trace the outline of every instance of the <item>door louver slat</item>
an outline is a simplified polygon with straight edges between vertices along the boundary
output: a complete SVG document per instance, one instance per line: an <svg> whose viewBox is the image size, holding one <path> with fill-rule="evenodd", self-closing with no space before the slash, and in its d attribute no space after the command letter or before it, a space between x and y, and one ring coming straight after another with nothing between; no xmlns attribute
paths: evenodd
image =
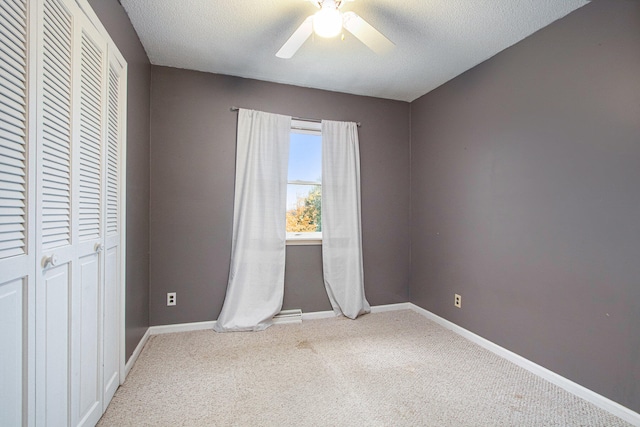
<svg viewBox="0 0 640 427"><path fill-rule="evenodd" d="M7 146L1 145L2 149L18 151L19 146L20 147L24 148L20 141L24 141L24 136L10 132L0 128L0 139L13 144ZM12 146L15 144L15 147Z"/></svg>
<svg viewBox="0 0 640 427"><path fill-rule="evenodd" d="M80 101L80 137L79 196L79 203L78 222L80 239L91 239L100 237L101 215L101 196L102 162L101 140L103 128L102 117L102 81L101 70L103 66L103 53L84 32L81 38L81 70Z"/></svg>
<svg viewBox="0 0 640 427"><path fill-rule="evenodd" d="M1 87L2 91L0 94L0 105L2 105L2 108L14 109L15 108L25 108L24 103L20 102L24 99L25 95L24 93L20 94L16 94L8 91L3 87Z"/></svg>
<svg viewBox="0 0 640 427"><path fill-rule="evenodd" d="M27 110L26 105L27 52L26 35L27 26L25 0L7 0L2 2L0 17L0 62L2 70L0 80L1 93L0 100L0 259L26 254L27 190L26 186L27 164L25 155L26 147Z"/></svg>
<svg viewBox="0 0 640 427"><path fill-rule="evenodd" d="M67 12L54 0L44 0L43 61L42 143L42 229L42 246L44 250L70 244L71 232L71 99L72 30L71 20Z"/></svg>
<svg viewBox="0 0 640 427"><path fill-rule="evenodd" d="M0 76L0 85L6 90L3 90L3 95L11 97L17 102L24 103L24 88L23 86L25 82L24 80L20 78L21 76L16 77L8 73L2 73ZM27 60L25 58L21 58L18 62ZM6 64L3 64L2 68L7 68Z"/></svg>
<svg viewBox="0 0 640 427"><path fill-rule="evenodd" d="M118 113L120 84L119 74L110 66L108 77L108 83L107 126L107 154L106 199L106 235L116 235L119 231L118 223L119 215L119 184L118 180L119 174L119 128L120 126Z"/></svg>
<svg viewBox="0 0 640 427"><path fill-rule="evenodd" d="M5 3L0 4L0 22L2 23L2 27L0 27L0 32L6 39L11 41L13 43L5 43L1 50L8 51L10 50L22 58L26 58L26 49L21 49L22 43L18 40L26 39L26 27L22 25L26 22L26 13L14 13L10 7L6 7L12 3L5 2ZM18 2L14 0L13 3ZM22 0L21 3L25 2Z"/></svg>
<svg viewBox="0 0 640 427"><path fill-rule="evenodd" d="M0 57L3 63L3 68L13 68L13 69L25 60L24 52L15 49L15 43L7 43L0 47ZM0 25L4 25L8 24L7 20L0 19Z"/></svg>

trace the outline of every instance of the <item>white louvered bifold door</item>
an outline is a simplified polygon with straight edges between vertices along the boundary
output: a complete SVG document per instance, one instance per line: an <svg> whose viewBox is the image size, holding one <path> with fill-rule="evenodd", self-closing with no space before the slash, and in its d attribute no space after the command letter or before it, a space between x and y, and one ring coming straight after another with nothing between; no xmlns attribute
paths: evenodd
<svg viewBox="0 0 640 427"><path fill-rule="evenodd" d="M37 176L37 257L39 261L36 288L36 425L67 425L70 419L69 402L70 371L69 366L71 342L69 338L72 319L70 315L70 305L72 290L72 272L75 261L75 252L72 242L73 213L72 208L72 100L74 25L73 19L74 5L70 0L40 0L38 4L38 51L37 150L38 167Z"/></svg>
<svg viewBox="0 0 640 427"><path fill-rule="evenodd" d="M76 36L76 69L74 111L74 146L75 150L74 165L74 210L77 214L77 220L74 224L73 234L77 253L77 262L74 271L72 312L75 319L72 330L72 346L74 350L72 357L72 426L94 426L102 415L102 338L102 301L104 266L103 197L105 188L104 159L106 128L105 123L107 100L107 44L94 27L82 16Z"/></svg>
<svg viewBox="0 0 640 427"><path fill-rule="evenodd" d="M120 291L123 279L123 271L121 263L123 242L121 242L124 198L122 181L124 168L124 153L126 97L126 64L118 52L110 51L107 77L106 152L105 156L106 188L104 201L106 209L105 220L105 271L103 301L104 318L103 337L104 346L103 369L103 409L105 410L120 383L120 356L121 351L119 338L120 320Z"/></svg>
<svg viewBox="0 0 640 427"><path fill-rule="evenodd" d="M126 63L86 0L0 0L0 426L95 426L124 375L124 318L121 297L124 284L124 260Z"/></svg>
<svg viewBox="0 0 640 427"><path fill-rule="evenodd" d="M33 308L35 261L32 242L34 210L33 193L27 186L33 179L34 168L28 144L31 120L28 106L33 80L30 76L31 50L28 46L29 35L30 3L25 0L1 0L0 5L0 362L0 424L10 426L27 425L29 407L33 402L33 389L28 385L34 374L28 361L33 354L34 312Z"/></svg>

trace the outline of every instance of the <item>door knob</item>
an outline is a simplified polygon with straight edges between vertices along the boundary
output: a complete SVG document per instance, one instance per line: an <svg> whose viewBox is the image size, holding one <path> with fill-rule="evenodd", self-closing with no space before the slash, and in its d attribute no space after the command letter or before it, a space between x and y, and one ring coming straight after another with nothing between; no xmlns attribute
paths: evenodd
<svg viewBox="0 0 640 427"><path fill-rule="evenodd" d="M94 245L94 249L96 253L98 253L102 252L103 248L103 245L101 243L97 243Z"/></svg>
<svg viewBox="0 0 640 427"><path fill-rule="evenodd" d="M44 256L42 259L42 266L43 268L47 268L49 266L56 266L58 262L58 258L56 254L53 254L48 256Z"/></svg>

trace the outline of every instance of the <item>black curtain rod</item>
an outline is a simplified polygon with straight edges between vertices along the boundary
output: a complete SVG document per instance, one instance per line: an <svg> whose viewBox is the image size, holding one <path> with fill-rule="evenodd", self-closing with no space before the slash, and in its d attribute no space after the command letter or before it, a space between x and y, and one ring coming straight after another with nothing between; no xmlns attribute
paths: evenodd
<svg viewBox="0 0 640 427"><path fill-rule="evenodd" d="M305 121L310 122L321 123L321 120L319 119L302 118L298 117L292 117L292 119L297 120ZM230 111L236 112L239 111L240 108L235 106L231 106L233 107L230 107ZM356 122L357 127L361 127L361 123L360 122Z"/></svg>

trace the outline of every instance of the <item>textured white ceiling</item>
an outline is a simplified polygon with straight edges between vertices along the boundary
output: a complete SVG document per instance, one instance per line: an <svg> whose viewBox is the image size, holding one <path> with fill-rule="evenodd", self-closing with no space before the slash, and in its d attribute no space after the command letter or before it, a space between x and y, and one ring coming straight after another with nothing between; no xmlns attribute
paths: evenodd
<svg viewBox="0 0 640 427"><path fill-rule="evenodd" d="M345 40L310 38L292 59L280 59L274 55L306 17L316 12L316 8L307 0L121 0L153 64L236 76L375 97L411 101L417 98L585 4L587 0L357 0L346 3L341 11L354 11L394 42L396 46L390 53L381 56L374 53L353 36L345 31Z"/></svg>

